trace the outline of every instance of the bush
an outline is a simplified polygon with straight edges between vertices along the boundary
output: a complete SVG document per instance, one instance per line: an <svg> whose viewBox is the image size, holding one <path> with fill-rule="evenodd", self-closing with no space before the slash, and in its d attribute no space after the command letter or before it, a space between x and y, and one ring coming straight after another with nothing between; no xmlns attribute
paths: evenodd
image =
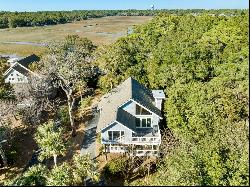
<svg viewBox="0 0 250 187"><path fill-rule="evenodd" d="M80 101L80 108L83 109L90 106L92 102L92 98L93 99L91 96L89 96L85 98Z"/></svg>
<svg viewBox="0 0 250 187"><path fill-rule="evenodd" d="M66 126L66 125L70 124L70 119L68 111L68 107L66 106L61 106L58 111L57 113L57 117L61 120L62 125Z"/></svg>
<svg viewBox="0 0 250 187"><path fill-rule="evenodd" d="M13 180L15 181L10 181L11 185L18 186L45 186L46 182L46 178L47 168L43 165L39 164L34 166L33 166L28 169L23 175L15 179Z"/></svg>
<svg viewBox="0 0 250 187"><path fill-rule="evenodd" d="M50 186L67 186L72 184L73 180L72 170L71 166L67 163L64 163L59 166L53 168L49 174L48 176L47 185Z"/></svg>
<svg viewBox="0 0 250 187"><path fill-rule="evenodd" d="M107 163L104 168L104 172L105 178L107 178L124 177L124 173L126 172L127 159L124 157L121 157L114 159Z"/></svg>

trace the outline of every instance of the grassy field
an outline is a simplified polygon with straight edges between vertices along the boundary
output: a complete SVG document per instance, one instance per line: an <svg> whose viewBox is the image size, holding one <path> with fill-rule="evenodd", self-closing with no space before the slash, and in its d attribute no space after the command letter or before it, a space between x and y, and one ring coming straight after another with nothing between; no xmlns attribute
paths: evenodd
<svg viewBox="0 0 250 187"><path fill-rule="evenodd" d="M142 16L116 16L112 17L108 17L92 19L71 23L52 26L34 27L26 27L10 29L0 29L0 54L8 54L27 55L31 53L42 54L44 53L44 47L40 46L36 46L24 44L7 44L3 42L24 42L41 43L52 40L61 40L66 36L70 34L77 34L80 36L89 38L94 43L98 45L104 44L108 44L114 42L118 38L122 36L126 35L128 28L134 25L142 24L152 19L152 17Z"/></svg>

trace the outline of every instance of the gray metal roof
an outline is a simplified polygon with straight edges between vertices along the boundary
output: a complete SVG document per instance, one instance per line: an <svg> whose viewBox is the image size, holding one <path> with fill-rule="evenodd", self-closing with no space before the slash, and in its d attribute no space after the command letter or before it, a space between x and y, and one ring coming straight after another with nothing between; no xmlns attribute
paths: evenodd
<svg viewBox="0 0 250 187"><path fill-rule="evenodd" d="M159 116L161 116L161 111L153 104L154 100L154 98L152 92L133 78L130 77L108 93L101 97L101 101L99 103L97 107L101 109L100 116L97 127L97 132L98 132L106 126L115 121L118 121L132 130L135 126L133 121L135 121L133 116L127 112L123 111L125 110L120 110L119 107L126 103L130 100L132 99L146 108Z"/></svg>

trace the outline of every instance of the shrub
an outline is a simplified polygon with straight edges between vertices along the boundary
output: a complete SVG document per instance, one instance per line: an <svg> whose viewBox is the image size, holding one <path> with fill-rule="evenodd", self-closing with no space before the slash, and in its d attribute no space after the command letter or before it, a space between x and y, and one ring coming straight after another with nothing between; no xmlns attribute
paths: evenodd
<svg viewBox="0 0 250 187"><path fill-rule="evenodd" d="M92 102L93 97L89 96L85 98L80 101L80 108L83 109L90 106Z"/></svg>
<svg viewBox="0 0 250 187"><path fill-rule="evenodd" d="M19 177L13 181L11 181L12 185L17 186L44 186L46 183L46 178L47 168L44 166L40 164L33 166L28 169L21 177Z"/></svg>
<svg viewBox="0 0 250 187"><path fill-rule="evenodd" d="M68 111L68 107L66 106L61 106L58 111L57 113L57 117L61 120L62 125L66 126L70 123L70 119Z"/></svg>
<svg viewBox="0 0 250 187"><path fill-rule="evenodd" d="M124 157L119 157L117 158L112 160L107 163L104 168L104 172L105 178L122 177L124 177L124 172L126 172L127 159Z"/></svg>

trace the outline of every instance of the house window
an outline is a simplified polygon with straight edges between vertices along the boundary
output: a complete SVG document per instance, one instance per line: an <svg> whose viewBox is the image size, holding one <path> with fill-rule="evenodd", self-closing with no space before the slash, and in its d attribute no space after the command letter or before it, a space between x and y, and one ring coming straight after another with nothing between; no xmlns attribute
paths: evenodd
<svg viewBox="0 0 250 187"><path fill-rule="evenodd" d="M151 118L147 118L147 122L146 126L149 127L151 127Z"/></svg>
<svg viewBox="0 0 250 187"><path fill-rule="evenodd" d="M18 76L19 76L19 74L15 74Z"/></svg>
<svg viewBox="0 0 250 187"><path fill-rule="evenodd" d="M14 78L11 79L14 80Z"/></svg>
<svg viewBox="0 0 250 187"><path fill-rule="evenodd" d="M124 137L124 131L108 131L108 138L111 142L112 141L116 140L122 137L123 135Z"/></svg>
<svg viewBox="0 0 250 187"><path fill-rule="evenodd" d="M136 127L140 127L140 119L138 118L136 118Z"/></svg>
<svg viewBox="0 0 250 187"><path fill-rule="evenodd" d="M11 80L11 78L8 79Z"/></svg>
<svg viewBox="0 0 250 187"><path fill-rule="evenodd" d="M151 127L151 118L136 118L136 127L139 128L147 128Z"/></svg>
<svg viewBox="0 0 250 187"><path fill-rule="evenodd" d="M147 125L147 119L143 118L145 119L140 120L142 121L141 125L142 127L146 127Z"/></svg>
<svg viewBox="0 0 250 187"><path fill-rule="evenodd" d="M13 76L13 74L10 75Z"/></svg>
<svg viewBox="0 0 250 187"><path fill-rule="evenodd" d="M136 104L136 115L151 115L151 113L142 107L140 107L140 106Z"/></svg>

